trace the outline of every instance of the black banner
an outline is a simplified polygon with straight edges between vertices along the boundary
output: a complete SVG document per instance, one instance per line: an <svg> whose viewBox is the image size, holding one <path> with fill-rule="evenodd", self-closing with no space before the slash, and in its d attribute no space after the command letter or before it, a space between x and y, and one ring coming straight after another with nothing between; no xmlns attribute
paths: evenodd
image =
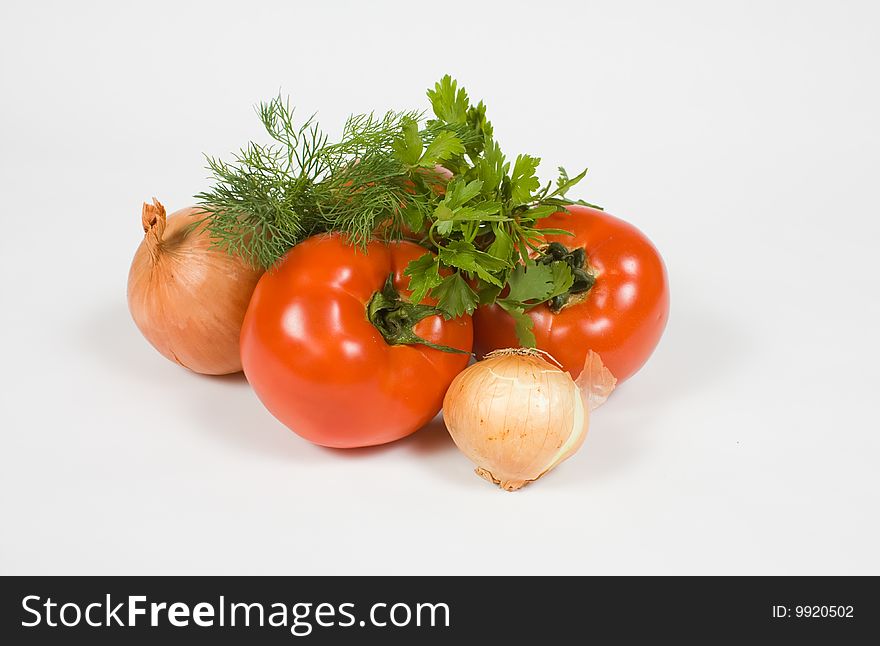
<svg viewBox="0 0 880 646"><path fill-rule="evenodd" d="M519 644L590 640L600 635L626 640L648 635L709 643L720 637L819 637L838 640L877 633L880 602L876 578L838 577L654 577L443 577L70 577L3 577L0 603L0 642L7 644L62 644L67 643L118 644L135 637L163 644L188 644L208 639L211 644L382 643L446 643L461 639L481 639Z"/></svg>

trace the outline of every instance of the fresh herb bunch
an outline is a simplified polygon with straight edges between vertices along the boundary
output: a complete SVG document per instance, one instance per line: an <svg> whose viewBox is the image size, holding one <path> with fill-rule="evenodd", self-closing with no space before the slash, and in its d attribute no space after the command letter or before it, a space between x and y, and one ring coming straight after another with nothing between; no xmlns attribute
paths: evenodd
<svg viewBox="0 0 880 646"><path fill-rule="evenodd" d="M437 309L446 319L473 312L478 305L496 303L514 316L519 340L528 347L535 343L527 310L568 293L575 281L570 262L542 248L542 234L569 232L536 228L537 221L573 203L565 194L584 177L586 170L571 179L562 167L555 183L541 184L536 174L540 158L519 154L511 165L495 140L484 104L471 105L466 91L447 74L427 93L435 116L420 126L423 114L415 112L389 112L385 116L359 115L349 118L338 142L331 142L311 117L297 127L291 105L280 97L259 106L259 116L272 141L267 144L250 143L229 163L209 156L208 167L215 181L211 189L195 196L206 209L205 225L219 246L269 269L288 249L309 236L321 232L343 232L360 246L374 237L415 239L429 250L405 269L416 304L429 293L438 300Z"/></svg>
<svg viewBox="0 0 880 646"><path fill-rule="evenodd" d="M406 268L415 302L429 292L438 299L438 307L448 318L471 312L479 305L497 303L515 318L517 334L522 344L531 347L535 344L531 321L525 311L568 292L574 281L570 264L542 253L542 234L568 234L567 230L536 229L537 221L573 203L565 194L586 175L586 170L571 179L561 166L557 182L542 186L536 172L541 159L528 155L517 155L512 168L494 137L484 104L471 105L466 91L447 74L428 93L435 117L427 126L435 131L467 132L471 136L456 147L453 135L447 145L453 153L442 162L453 174L445 193L435 206L426 225L428 246L437 255L425 254ZM404 163L415 158L418 143L410 132L410 142L394 150ZM440 270L443 266L452 269L452 273L442 278ZM530 252L536 252L540 260L530 259ZM400 151L412 151L408 159Z"/></svg>
<svg viewBox="0 0 880 646"><path fill-rule="evenodd" d="M428 214L429 204L424 195L414 191L410 179L411 171L394 156L394 147L402 132L423 115L417 112L390 112L381 117L370 114L354 115L348 119L339 142L331 142L312 117L300 125L294 123L294 110L287 101L279 97L258 106L258 114L271 141L267 144L250 143L228 162L212 157L206 159L215 183L208 191L197 194L195 198L206 210L206 217L202 220L216 244L258 266L269 269L295 244L316 233L334 231L345 233L356 243L362 245L369 241L380 226L386 236L400 237L400 212ZM437 137L437 131L428 129L421 134L431 147ZM436 146L425 154L425 160L442 161ZM418 178L423 185L437 174L432 170Z"/></svg>

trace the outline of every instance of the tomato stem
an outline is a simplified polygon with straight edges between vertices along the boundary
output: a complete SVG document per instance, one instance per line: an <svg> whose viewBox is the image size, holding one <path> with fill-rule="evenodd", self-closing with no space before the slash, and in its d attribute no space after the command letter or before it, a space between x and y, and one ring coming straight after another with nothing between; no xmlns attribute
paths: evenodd
<svg viewBox="0 0 880 646"><path fill-rule="evenodd" d="M394 285L392 273L387 279L382 289L375 293L367 305L367 317L389 345L424 345L430 348L451 353L470 354L465 351L447 346L430 342L414 333L413 328L422 319L441 313L435 306L411 303L403 298Z"/></svg>

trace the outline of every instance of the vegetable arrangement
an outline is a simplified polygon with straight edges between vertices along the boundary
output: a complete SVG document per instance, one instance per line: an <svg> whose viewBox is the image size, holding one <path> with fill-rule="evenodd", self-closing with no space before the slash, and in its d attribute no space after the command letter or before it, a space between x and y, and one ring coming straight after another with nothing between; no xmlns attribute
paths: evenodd
<svg viewBox="0 0 880 646"><path fill-rule="evenodd" d="M269 143L250 143L229 161L208 157L213 186L196 196L199 205L166 217L162 204L143 205L144 240L134 259L129 280L129 305L137 325L159 352L198 373L221 374L242 369L263 404L283 423L311 442L340 449L381 444L413 434L442 409L455 444L477 464L477 474L511 491L540 477L581 447L592 409L645 362L660 339L668 314L668 286L664 265L654 246L637 229L586 202L567 197L587 171L571 176L561 167L556 181L542 184L537 174L540 159L523 153L509 159L500 148L482 102L476 103L447 75L428 91L433 117L410 111L351 116L335 142L311 118L298 125L291 104L279 97L258 106ZM467 367L472 353L483 360Z"/></svg>

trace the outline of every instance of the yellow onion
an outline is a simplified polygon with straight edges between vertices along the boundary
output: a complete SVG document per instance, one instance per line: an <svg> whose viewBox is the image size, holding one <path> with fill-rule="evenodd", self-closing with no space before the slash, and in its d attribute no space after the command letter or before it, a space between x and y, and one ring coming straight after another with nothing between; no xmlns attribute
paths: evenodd
<svg viewBox="0 0 880 646"><path fill-rule="evenodd" d="M578 450L583 443L589 426L590 411L605 401L617 382L596 353L588 351L584 368L577 381L551 361L552 357L542 351L517 348L491 352L481 361L469 367L457 376L448 389L443 406L443 416L449 432L459 449L475 463L477 475L511 492L539 478Z"/></svg>
<svg viewBox="0 0 880 646"><path fill-rule="evenodd" d="M196 207L182 209L167 217L164 206L153 197L153 204L143 204L142 215L144 238L135 254L129 274L127 296L131 315L143 335L165 357L198 373L217 375L236 372L242 369L239 350L239 338L242 322L251 296L262 271L251 267L243 260L215 247L205 228L192 226L207 215L203 209Z"/></svg>

